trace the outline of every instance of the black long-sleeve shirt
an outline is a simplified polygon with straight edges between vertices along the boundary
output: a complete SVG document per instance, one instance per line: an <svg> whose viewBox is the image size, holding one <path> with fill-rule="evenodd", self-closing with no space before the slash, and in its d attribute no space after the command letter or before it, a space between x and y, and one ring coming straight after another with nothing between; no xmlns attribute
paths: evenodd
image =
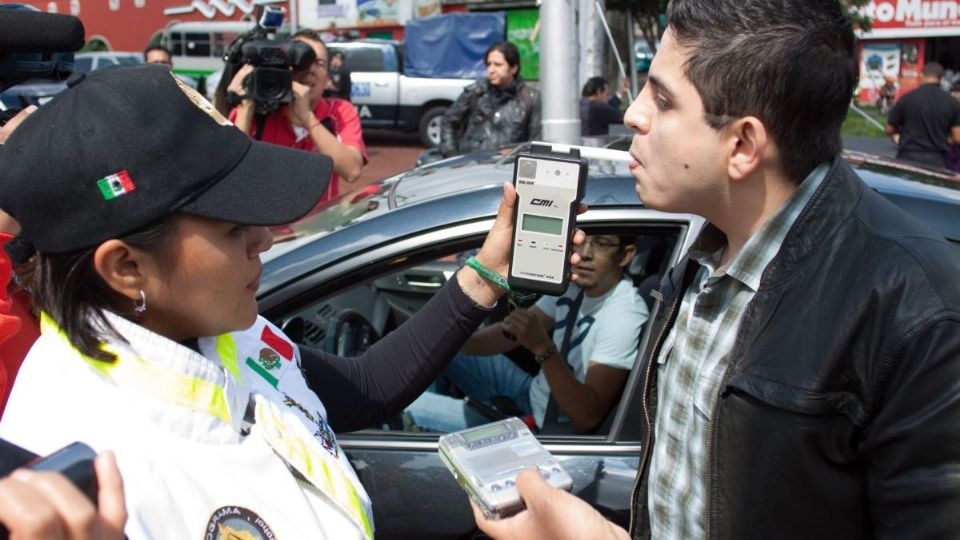
<svg viewBox="0 0 960 540"><path fill-rule="evenodd" d="M490 311L476 305L461 289L454 275L415 316L374 344L358 358L344 358L319 350L301 346L301 362L308 386L319 396L327 410L328 421L335 432L350 432L383 422L403 410L432 383Z"/></svg>
<svg viewBox="0 0 960 540"><path fill-rule="evenodd" d="M586 136L604 135L608 134L610 124L619 124L623 122L624 113L619 109L621 101L619 97L613 95L608 102L591 100L585 97L581 98L580 103L581 129L581 135Z"/></svg>

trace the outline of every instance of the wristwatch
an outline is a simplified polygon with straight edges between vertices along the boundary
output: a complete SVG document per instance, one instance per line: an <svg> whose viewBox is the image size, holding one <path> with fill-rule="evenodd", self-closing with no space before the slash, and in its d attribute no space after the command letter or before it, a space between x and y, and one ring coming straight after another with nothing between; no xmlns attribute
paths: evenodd
<svg viewBox="0 0 960 540"><path fill-rule="evenodd" d="M539 354L534 354L534 359L538 365L541 365L554 354L558 352L556 347L552 342L547 349L543 352Z"/></svg>

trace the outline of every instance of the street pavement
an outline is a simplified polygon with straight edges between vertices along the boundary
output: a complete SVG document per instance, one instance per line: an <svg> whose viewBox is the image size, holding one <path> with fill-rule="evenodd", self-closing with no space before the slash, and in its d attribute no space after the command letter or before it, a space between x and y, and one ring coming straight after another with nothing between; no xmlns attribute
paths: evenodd
<svg viewBox="0 0 960 540"><path fill-rule="evenodd" d="M364 129L364 139L367 149L369 161L364 168L358 181L358 187L365 185L413 168L419 155L424 149L416 133L404 133L388 130Z"/></svg>

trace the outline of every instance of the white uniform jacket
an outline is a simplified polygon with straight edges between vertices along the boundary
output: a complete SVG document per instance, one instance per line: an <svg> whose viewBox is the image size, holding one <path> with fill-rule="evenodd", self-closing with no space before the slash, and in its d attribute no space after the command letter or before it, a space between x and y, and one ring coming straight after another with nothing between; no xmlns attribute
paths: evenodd
<svg viewBox="0 0 960 540"><path fill-rule="evenodd" d="M84 441L98 451L114 450L123 477L129 520L125 531L129 538L198 539L241 538L253 540L266 539L373 538L373 524L369 499L326 421L326 412L319 398L307 387L299 367L299 350L275 327L261 317L249 330L199 340L203 355L108 312L107 317L128 343L110 342L104 348L118 355L117 362L107 363L82 356L48 317L42 319L42 335L23 362L0 426L0 436L44 456L74 441Z"/></svg>

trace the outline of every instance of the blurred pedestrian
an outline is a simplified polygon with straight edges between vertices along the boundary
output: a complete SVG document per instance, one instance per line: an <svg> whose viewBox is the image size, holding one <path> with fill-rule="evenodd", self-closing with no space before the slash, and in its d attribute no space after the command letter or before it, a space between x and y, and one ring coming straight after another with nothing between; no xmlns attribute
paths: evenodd
<svg viewBox="0 0 960 540"><path fill-rule="evenodd" d="M445 157L481 150L496 149L507 144L533 140L540 138L541 128L540 93L528 85L519 74L520 60L518 48L512 42L504 41L493 45L485 52L486 78L467 86L455 102L448 109L442 118L440 152Z"/></svg>
<svg viewBox="0 0 960 540"><path fill-rule="evenodd" d="M624 114L621 108L622 101L629 89L629 81L625 79L621 80L615 94L611 95L608 83L604 78L599 76L590 78L583 86L580 102L581 135L588 136L605 135L609 133L609 125L622 123Z"/></svg>
<svg viewBox="0 0 960 540"><path fill-rule="evenodd" d="M898 146L896 157L905 160L932 167L941 168L945 167L945 160L950 144L960 142L960 102L943 90L940 83L944 70L938 62L928 62L922 70L921 85L900 98L890 111L885 131Z"/></svg>
<svg viewBox="0 0 960 540"><path fill-rule="evenodd" d="M144 51L144 62L148 64L160 64L172 69L173 68L172 55L170 51L162 45L156 44L147 47Z"/></svg>
<svg viewBox="0 0 960 540"><path fill-rule="evenodd" d="M324 97L330 98L331 97L339 98L347 101L351 101L351 75L349 70L344 64L344 53L340 51L335 51L330 55L329 76L327 87L324 93Z"/></svg>

